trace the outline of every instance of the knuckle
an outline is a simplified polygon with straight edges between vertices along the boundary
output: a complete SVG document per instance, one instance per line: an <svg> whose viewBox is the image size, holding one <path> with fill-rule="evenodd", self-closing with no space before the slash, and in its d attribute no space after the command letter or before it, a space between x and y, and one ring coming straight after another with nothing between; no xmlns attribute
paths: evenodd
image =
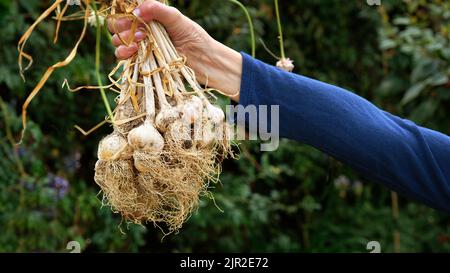
<svg viewBox="0 0 450 273"><path fill-rule="evenodd" d="M115 47L119 46L119 39L116 33L115 35L113 35L112 39L112 43Z"/></svg>
<svg viewBox="0 0 450 273"><path fill-rule="evenodd" d="M118 59L125 59L129 57L129 53L127 47L126 47L123 45L120 46L116 49L115 54Z"/></svg>
<svg viewBox="0 0 450 273"><path fill-rule="evenodd" d="M151 12L155 7L158 2L156 2L152 0L149 0L140 5L139 9L145 13L143 14L147 14Z"/></svg>
<svg viewBox="0 0 450 273"><path fill-rule="evenodd" d="M108 27L110 32L112 33L116 33L120 31L121 23L122 22L116 19L110 19L108 22Z"/></svg>
<svg viewBox="0 0 450 273"><path fill-rule="evenodd" d="M169 7L171 16L172 17L172 21L175 22L180 21L183 17L183 15L177 8L173 7Z"/></svg>
<svg viewBox="0 0 450 273"><path fill-rule="evenodd" d="M112 33L114 32L114 28L113 23L114 25L114 20L112 19L108 19L107 24L108 30Z"/></svg>

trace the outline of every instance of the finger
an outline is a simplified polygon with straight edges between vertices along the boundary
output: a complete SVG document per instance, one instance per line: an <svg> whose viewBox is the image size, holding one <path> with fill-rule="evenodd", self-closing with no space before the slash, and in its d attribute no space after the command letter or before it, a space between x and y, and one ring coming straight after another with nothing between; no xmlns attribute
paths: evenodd
<svg viewBox="0 0 450 273"><path fill-rule="evenodd" d="M139 30L138 30L133 34L131 30L127 30L113 35L112 40L112 44L116 47L117 47L124 44L123 43L122 41L126 42L130 42L134 41L135 42L139 42L143 40L146 36L146 35L143 31Z"/></svg>
<svg viewBox="0 0 450 273"><path fill-rule="evenodd" d="M173 7L168 6L160 2L152 0L147 0L132 12L138 17L141 17L144 21L148 22L152 20L158 21L168 28L180 22L184 17L180 11Z"/></svg>
<svg viewBox="0 0 450 273"><path fill-rule="evenodd" d="M127 30L131 28L132 24L132 20L131 20L128 18L112 18L108 20L108 28L111 33L119 33Z"/></svg>
<svg viewBox="0 0 450 273"><path fill-rule="evenodd" d="M124 45L121 45L116 49L115 54L117 58L123 60L123 59L127 59L134 55L138 50L138 46L135 42L128 47Z"/></svg>

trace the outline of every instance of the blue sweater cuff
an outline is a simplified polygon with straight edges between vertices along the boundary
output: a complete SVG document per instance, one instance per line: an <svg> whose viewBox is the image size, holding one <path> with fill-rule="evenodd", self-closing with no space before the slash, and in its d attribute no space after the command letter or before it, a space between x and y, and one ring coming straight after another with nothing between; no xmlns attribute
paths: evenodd
<svg viewBox="0 0 450 273"><path fill-rule="evenodd" d="M253 87L254 79L254 72L255 74L253 63L255 59L249 55L241 51L242 58L243 56L242 75L240 89L240 95L239 104L245 106L256 103L253 101L254 95L254 85Z"/></svg>

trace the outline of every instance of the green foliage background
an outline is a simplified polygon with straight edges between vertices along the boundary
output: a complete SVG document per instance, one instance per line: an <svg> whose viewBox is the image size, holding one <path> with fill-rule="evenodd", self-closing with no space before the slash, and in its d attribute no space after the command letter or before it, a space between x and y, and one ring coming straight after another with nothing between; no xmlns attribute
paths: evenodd
<svg viewBox="0 0 450 273"><path fill-rule="evenodd" d="M450 252L450 219L448 215L400 197L398 213L389 190L364 178L321 152L301 144L283 140L278 151L269 153L258 152L258 143L243 143L241 159L225 162L222 184L213 189L217 204L225 211L220 213L211 201L203 200L200 208L178 234L168 236L161 243L162 235L158 228L128 225L106 208L102 208L97 194L99 190L92 179L97 143L110 129L104 128L85 138L72 128L76 123L87 129L102 120L106 114L99 95L96 91L74 94L60 88L64 79L68 78L72 85L95 84L94 63L95 30L91 28L76 60L64 70L57 71L31 105L29 128L24 144L19 148L12 146L20 130L20 106L47 66L64 57L76 40L80 29L80 22L64 24L59 45L51 44L54 24L49 20L42 24L33 35L27 48L36 57L34 66L27 73L27 82L23 83L18 74L16 43L23 32L52 1L0 0L0 173L0 251L17 252L40 251L66 251L66 243L75 239L81 243L83 251L101 252L188 252L247 251L270 252L367 252L366 245L371 240L380 241L383 252ZM296 72L353 90L386 110L447 134L450 134L450 87L449 83L450 39L450 3L444 0L410 1L383 0L380 7L366 5L366 1L314 0L280 0L285 32L287 55L296 62ZM244 14L227 0L179 0L171 2L203 26L218 40L238 50L249 52L249 31ZM244 1L253 17L257 34L275 54L279 52L272 0ZM114 66L113 47L103 42L102 70L105 74ZM257 57L269 63L276 62L258 42ZM55 187L55 178L69 182L68 189Z"/></svg>

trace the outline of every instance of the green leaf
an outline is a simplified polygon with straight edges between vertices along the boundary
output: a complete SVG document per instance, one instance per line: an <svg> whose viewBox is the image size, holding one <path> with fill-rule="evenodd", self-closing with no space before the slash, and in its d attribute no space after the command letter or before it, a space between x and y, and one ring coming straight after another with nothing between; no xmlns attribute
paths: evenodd
<svg viewBox="0 0 450 273"><path fill-rule="evenodd" d="M410 19L406 17L398 17L394 19L393 22L396 25L409 25L410 23Z"/></svg>
<svg viewBox="0 0 450 273"><path fill-rule="evenodd" d="M391 76L384 78L383 80L379 86L376 92L379 95L383 97L387 97L393 94L400 94L404 93L404 91L409 85L409 81L407 81L399 77Z"/></svg>
<svg viewBox="0 0 450 273"><path fill-rule="evenodd" d="M429 99L419 104L419 105L411 114L410 118L414 121L419 124L422 124L433 117L437 109L438 105L434 99Z"/></svg>
<svg viewBox="0 0 450 273"><path fill-rule="evenodd" d="M391 49L396 47L397 45L395 41L390 39L385 39L381 41L380 48L382 50L386 50Z"/></svg>
<svg viewBox="0 0 450 273"><path fill-rule="evenodd" d="M320 203L316 202L316 200L311 196L305 196L301 202L300 206L301 206L302 209L308 212L312 212L316 210L320 210L322 207Z"/></svg>
<svg viewBox="0 0 450 273"><path fill-rule="evenodd" d="M419 28L415 27L408 27L406 30L401 33L401 36L418 37L421 36L422 32Z"/></svg>
<svg viewBox="0 0 450 273"><path fill-rule="evenodd" d="M406 54L410 54L414 52L415 48L414 46L407 44L406 45L402 45L400 49L402 50L400 51Z"/></svg>
<svg viewBox="0 0 450 273"><path fill-rule="evenodd" d="M434 42L436 43L431 43L426 46L427 50L432 51L436 51L441 50L446 46L443 43L439 42Z"/></svg>
<svg viewBox="0 0 450 273"><path fill-rule="evenodd" d="M418 60L416 66L413 71L411 75L411 80L414 84L416 82L422 81L438 72L439 70L439 62L436 61L431 59L430 59L423 58ZM415 57L418 58L420 57Z"/></svg>
<svg viewBox="0 0 450 273"><path fill-rule="evenodd" d="M413 85L406 93L403 98L401 102L402 105L404 105L410 102L419 96L426 86L427 85L423 82L420 82L420 83Z"/></svg>
<svg viewBox="0 0 450 273"><path fill-rule="evenodd" d="M427 84L428 84L432 86L440 86L445 84L448 83L449 79L448 75L443 72L436 74L430 78L426 80Z"/></svg>

